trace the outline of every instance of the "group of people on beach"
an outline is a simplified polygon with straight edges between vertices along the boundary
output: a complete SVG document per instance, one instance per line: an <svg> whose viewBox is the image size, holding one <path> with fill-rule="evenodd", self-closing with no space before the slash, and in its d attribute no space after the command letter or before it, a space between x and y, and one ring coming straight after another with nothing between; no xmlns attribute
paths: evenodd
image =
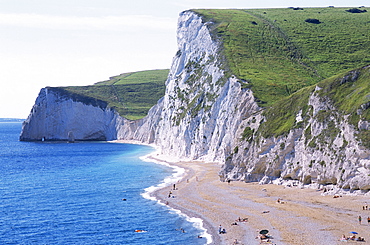
<svg viewBox="0 0 370 245"><path fill-rule="evenodd" d="M362 218L359 214L358 219L358 221L361 226L362 223ZM367 220L368 225L370 225L370 215L369 217L368 215Z"/></svg>
<svg viewBox="0 0 370 245"><path fill-rule="evenodd" d="M235 221L242 222L248 222L248 218L243 218L237 217L239 218Z"/></svg>
<svg viewBox="0 0 370 245"><path fill-rule="evenodd" d="M219 226L219 229L218 230L219 234L225 234L226 233L226 229L222 227L221 223Z"/></svg>
<svg viewBox="0 0 370 245"><path fill-rule="evenodd" d="M236 221L230 224L233 225L238 225L237 221L238 222L248 222L248 218L242 218L238 217L238 219L234 220Z"/></svg>
<svg viewBox="0 0 370 245"><path fill-rule="evenodd" d="M284 204L286 202L284 201L280 198L278 198L277 201L277 203L282 204Z"/></svg>
<svg viewBox="0 0 370 245"><path fill-rule="evenodd" d="M173 189L169 191L168 198L174 197L173 198L175 197L172 195L172 193L173 195L172 190L178 190L176 188L176 184L173 184Z"/></svg>
<svg viewBox="0 0 370 245"><path fill-rule="evenodd" d="M347 237L343 234L340 240L343 241L349 241L347 240L358 241L365 242L365 239L364 238L359 236L360 237L356 237L356 235L354 234L351 236Z"/></svg>

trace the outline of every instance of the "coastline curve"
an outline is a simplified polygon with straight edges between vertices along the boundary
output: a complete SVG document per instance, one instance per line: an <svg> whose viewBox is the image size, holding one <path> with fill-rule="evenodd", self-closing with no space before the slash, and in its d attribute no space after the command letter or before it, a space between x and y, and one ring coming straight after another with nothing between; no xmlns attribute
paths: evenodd
<svg viewBox="0 0 370 245"><path fill-rule="evenodd" d="M175 213L181 217L185 218L185 220L193 224L194 228L201 230L200 238L206 238L206 244L211 244L214 242L213 235L208 233L209 227L207 230L208 224L200 217L196 217L197 215L192 214L178 207L175 208L173 204L167 204L165 200L161 198L157 193L165 188L184 180L185 176L186 176L188 171L184 168L174 165L164 160L152 157L158 152L155 152L140 158L143 161L151 162L169 167L175 170L173 174L165 178L162 182L155 186L151 186L145 189L145 192L141 194L144 198L155 201L160 204L168 207L169 211Z"/></svg>

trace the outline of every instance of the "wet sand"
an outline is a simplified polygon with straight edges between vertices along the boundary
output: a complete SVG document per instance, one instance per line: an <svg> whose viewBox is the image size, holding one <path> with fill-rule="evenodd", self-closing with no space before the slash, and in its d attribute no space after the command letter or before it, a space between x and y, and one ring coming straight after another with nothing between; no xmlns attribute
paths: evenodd
<svg viewBox="0 0 370 245"><path fill-rule="evenodd" d="M273 237L270 244L292 244L296 245L311 244L343 244L340 240L342 233L349 237L351 231L357 231L361 237L365 237L366 242L347 241L346 244L370 244L370 224L368 225L367 217L370 216L370 211L361 209L367 203L369 198L364 196L344 196L337 198L330 196L322 196L320 191L309 189L301 189L297 187L286 187L279 185L259 185L255 183L233 182L229 183L220 181L218 177L220 166L214 163L192 162L171 163L187 170L183 179L176 184L175 191L172 185L157 191L153 194L164 203L168 202L169 206L179 210L191 217L201 218L204 222L204 226L211 235L213 240L212 244L234 244L235 238L241 244L261 244L260 238L256 238L260 230L265 229L269 230L269 235ZM218 234L219 225L226 230L226 234ZM248 218L248 222L238 222L239 218ZM362 224L357 220L360 214L362 218ZM168 197L170 191L173 193ZM280 198L280 203L276 202Z"/></svg>

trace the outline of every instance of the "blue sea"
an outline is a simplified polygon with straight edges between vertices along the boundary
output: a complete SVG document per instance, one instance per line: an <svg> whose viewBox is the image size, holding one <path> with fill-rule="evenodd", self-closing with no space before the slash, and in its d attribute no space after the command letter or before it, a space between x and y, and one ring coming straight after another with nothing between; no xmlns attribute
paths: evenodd
<svg viewBox="0 0 370 245"><path fill-rule="evenodd" d="M52 142L22 142L18 140L21 129L21 123L0 123L0 244L118 244L141 245L146 244L155 245L163 244L170 245L207 244L206 238L197 238L203 231L195 223L189 222L186 218L154 200L144 198L146 190L163 183L164 178L174 175L174 169L166 166L140 160L140 157L153 152L153 148L147 146L101 142L80 142L74 143ZM147 232L134 232L141 229ZM184 229L185 233L180 230Z"/></svg>

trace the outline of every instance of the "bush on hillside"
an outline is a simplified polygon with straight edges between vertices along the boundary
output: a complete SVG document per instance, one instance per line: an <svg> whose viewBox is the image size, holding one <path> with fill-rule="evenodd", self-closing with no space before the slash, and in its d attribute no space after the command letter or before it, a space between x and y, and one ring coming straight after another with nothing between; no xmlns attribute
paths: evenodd
<svg viewBox="0 0 370 245"><path fill-rule="evenodd" d="M364 9L365 10L361 10L357 8L354 8L346 10L347 12L354 13L363 13L368 11Z"/></svg>
<svg viewBox="0 0 370 245"><path fill-rule="evenodd" d="M306 19L305 22L309 23L318 24L323 23L321 22L317 19Z"/></svg>

